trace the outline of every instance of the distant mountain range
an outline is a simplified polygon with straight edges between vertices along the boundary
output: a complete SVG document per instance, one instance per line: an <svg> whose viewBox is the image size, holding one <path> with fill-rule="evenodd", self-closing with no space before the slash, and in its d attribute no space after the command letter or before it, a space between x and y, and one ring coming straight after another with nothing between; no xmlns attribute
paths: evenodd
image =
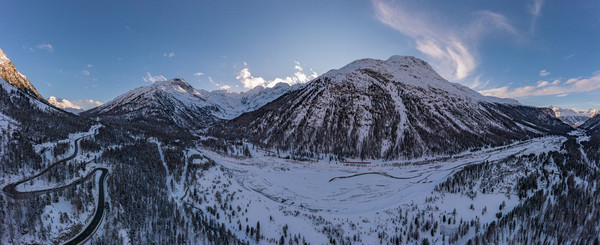
<svg viewBox="0 0 600 245"><path fill-rule="evenodd" d="M197 90L181 78L163 81L134 89L101 106L82 112L80 107L66 100L54 97L44 100L29 81L16 70L8 58L2 53L2 68L4 80L36 100L40 107L57 107L90 119L162 132L205 131L209 129L212 133L229 138L245 139L266 148L286 150L300 154L316 154L321 153L353 158L410 158L440 154L454 154L473 148L507 144L514 141L551 134L564 134L572 129L560 121L556 117L572 125L582 124L584 119L597 111L578 112L562 109L537 108L522 105L516 101L484 96L464 86L446 81L435 72L425 61L409 56L393 56L386 60L364 59L355 61L337 70L332 70L308 83L292 86L280 84L272 88L259 87L244 93L232 93L224 90L214 91Z"/></svg>
<svg viewBox="0 0 600 245"><path fill-rule="evenodd" d="M600 112L600 110L596 109L583 110L567 109L560 108L556 107L551 107L557 117L566 123L573 126L578 126L584 124L586 121Z"/></svg>
<svg viewBox="0 0 600 245"><path fill-rule="evenodd" d="M81 113L85 117L138 124L151 128L156 126L160 128L166 127L176 130L194 130L205 129L217 123L234 118L245 112L256 109L289 91L299 87L301 85L291 86L284 84L279 84L272 88L259 87L243 93L233 93L223 90L213 91L197 90L184 80L177 78L169 80L156 82L148 86L141 87L131 90L126 93L103 105Z"/></svg>

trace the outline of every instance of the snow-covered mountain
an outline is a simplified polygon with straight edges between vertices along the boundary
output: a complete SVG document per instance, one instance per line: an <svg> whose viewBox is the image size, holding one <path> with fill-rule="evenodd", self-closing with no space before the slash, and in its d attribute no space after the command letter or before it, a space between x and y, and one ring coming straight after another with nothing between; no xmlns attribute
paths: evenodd
<svg viewBox="0 0 600 245"><path fill-rule="evenodd" d="M108 103L81 113L80 115L92 118L98 117L102 119L125 123L131 122L151 128L159 129L170 126L192 129L204 128L213 123L218 119L212 114L219 112L220 109L207 101L205 96L203 95L182 79L172 79L172 80L156 82L148 86L140 87L129 91L117 97Z"/></svg>
<svg viewBox="0 0 600 245"><path fill-rule="evenodd" d="M600 112L600 110L595 109L583 110L565 109L557 107L551 107L557 117L566 123L573 126L578 126L584 124L586 121Z"/></svg>
<svg viewBox="0 0 600 245"><path fill-rule="evenodd" d="M17 71L11 60L7 57L5 53L0 49L0 78L4 79L5 81L19 89L36 96L43 101L43 97L39 94L35 88L29 81L26 76Z"/></svg>
<svg viewBox="0 0 600 245"><path fill-rule="evenodd" d="M54 97L56 96L50 96L47 100L48 102L56 107L72 113L74 114L78 114L84 111L83 108L77 105L72 103L72 102L65 99Z"/></svg>
<svg viewBox="0 0 600 245"><path fill-rule="evenodd" d="M386 60L364 59L353 62L338 70L332 70L314 80L302 88L286 94L256 111L244 114L228 123L229 128L225 130L233 137L243 137L262 146L293 151L300 154L331 153L342 157L381 158L392 159L402 157L410 158L438 154L454 154L471 148L505 144L517 140L554 133L566 133L570 127L554 117L552 110L524 106L515 101L484 96L464 86L446 81L441 77L424 61L413 57L393 56Z"/></svg>
<svg viewBox="0 0 600 245"><path fill-rule="evenodd" d="M131 90L126 93L103 105L81 113L81 115L93 118L97 117L114 121L133 122L151 127L160 127L168 125L189 129L203 129L217 122L234 118L247 111L254 110L262 106L289 91L297 88L301 85L291 86L284 84L279 84L272 88L259 87L243 93L234 93L223 90L213 91L197 90L181 78L157 82L147 86L141 87Z"/></svg>

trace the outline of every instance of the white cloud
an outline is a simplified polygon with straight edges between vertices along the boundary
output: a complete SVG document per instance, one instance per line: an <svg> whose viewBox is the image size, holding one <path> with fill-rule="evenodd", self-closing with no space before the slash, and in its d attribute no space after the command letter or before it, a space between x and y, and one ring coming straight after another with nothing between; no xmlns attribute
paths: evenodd
<svg viewBox="0 0 600 245"><path fill-rule="evenodd" d="M72 103L81 107L85 110L100 106L101 105L105 104L104 103L92 99L88 99L86 100L80 100L72 101Z"/></svg>
<svg viewBox="0 0 600 245"><path fill-rule="evenodd" d="M267 87L273 87L279 83L286 83L292 85L299 83L305 83L317 77L319 75L311 69L312 73L308 75L302 72L303 68L299 62L295 62L295 67L293 68L297 71L291 76L288 76L284 78L276 78L272 80L267 80L261 77L256 77L252 76L252 75L247 67L241 70L238 76L235 78L240 81L244 86L246 88L252 89L258 86ZM245 61L244 63L246 66L247 64Z"/></svg>
<svg viewBox="0 0 600 245"><path fill-rule="evenodd" d="M175 56L175 53L174 52L168 52L170 53L165 53L164 52L163 57L171 58Z"/></svg>
<svg viewBox="0 0 600 245"><path fill-rule="evenodd" d="M231 89L231 86L227 85L224 85L220 87L218 88L222 90L227 90Z"/></svg>
<svg viewBox="0 0 600 245"><path fill-rule="evenodd" d="M52 84L48 82L46 83L48 87L52 87Z"/></svg>
<svg viewBox="0 0 600 245"><path fill-rule="evenodd" d="M88 69L89 68L93 67L93 65L91 64L87 64Z"/></svg>
<svg viewBox="0 0 600 245"><path fill-rule="evenodd" d="M532 20L530 28L531 33L532 32L534 32L536 23L538 18L540 17L542 13L541 9L544 2L544 0L533 0L533 3L529 6L531 15L532 15Z"/></svg>
<svg viewBox="0 0 600 245"><path fill-rule="evenodd" d="M196 72L198 73L194 73L194 76L201 76L205 74L201 72Z"/></svg>
<svg viewBox="0 0 600 245"><path fill-rule="evenodd" d="M596 73L592 76L587 78L580 78L582 77L568 79L567 81L563 82L559 79L555 80L551 82L547 81L539 81L536 86L525 86L514 88L510 88L506 86L487 90L479 91L483 95L507 98L513 98L535 96L557 95L558 97L567 96L564 94L583 92L588 92L593 90L600 89L600 73Z"/></svg>
<svg viewBox="0 0 600 245"><path fill-rule="evenodd" d="M89 76L90 74L91 73L87 70L83 70L82 73L84 76Z"/></svg>
<svg viewBox="0 0 600 245"><path fill-rule="evenodd" d="M546 71L548 70L542 69L541 71L540 69L539 76L544 77L548 76L549 74L550 76L550 72Z"/></svg>
<svg viewBox="0 0 600 245"><path fill-rule="evenodd" d="M37 45L36 48L40 50L45 50L49 52L53 52L53 46L51 44L45 43L43 44Z"/></svg>
<svg viewBox="0 0 600 245"><path fill-rule="evenodd" d="M481 76L483 75L479 75L477 76L476 76L472 84L468 86L469 88L473 89L486 87L489 84L490 80L482 81L481 80Z"/></svg>
<svg viewBox="0 0 600 245"><path fill-rule="evenodd" d="M143 77L143 79L145 82L149 82L153 83L159 81L165 81L167 80L164 76L160 75L152 76L150 72L147 72L147 75Z"/></svg>
<svg viewBox="0 0 600 245"><path fill-rule="evenodd" d="M465 26L461 26L455 27L446 25L440 21L437 22L433 20L434 13L423 13L413 9L409 9L400 2L391 2L387 0L373 0L376 18L382 23L402 33L411 38L416 42L416 49L434 59L434 64L439 70L442 75L453 80L461 80L471 75L477 66L476 54L477 54L476 46L482 36L495 30L502 30L512 34L517 34L514 28L504 16L490 11L478 11L473 13L475 19Z"/></svg>
<svg viewBox="0 0 600 245"><path fill-rule="evenodd" d="M535 16L540 16L541 14L541 10L544 0L533 0L533 4L530 6L531 14Z"/></svg>

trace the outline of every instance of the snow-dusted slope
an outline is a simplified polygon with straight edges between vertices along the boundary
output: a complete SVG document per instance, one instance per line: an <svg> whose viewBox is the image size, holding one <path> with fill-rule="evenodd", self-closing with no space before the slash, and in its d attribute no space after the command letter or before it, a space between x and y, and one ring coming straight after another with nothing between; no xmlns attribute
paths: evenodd
<svg viewBox="0 0 600 245"><path fill-rule="evenodd" d="M59 98L52 96L50 96L47 100L48 102L56 107L72 113L77 114L81 113L83 110L83 108L77 105L76 105L69 101L65 99Z"/></svg>
<svg viewBox="0 0 600 245"><path fill-rule="evenodd" d="M0 77L12 85L26 92L36 96L43 101L43 97L39 94L35 88L29 81L26 76L22 75L21 73L17 71L12 62L3 52L0 48Z"/></svg>
<svg viewBox="0 0 600 245"><path fill-rule="evenodd" d="M573 126L578 126L583 124L589 119L599 113L600 111L596 109L582 110L566 109L554 107L552 109L557 117L566 123Z"/></svg>
<svg viewBox="0 0 600 245"><path fill-rule="evenodd" d="M328 153L346 157L384 158L413 157L436 154L453 154L475 147L505 144L511 141L553 133L563 133L569 130L569 126L556 119L550 109L542 109L524 106L515 101L484 96L466 87L447 81L438 75L425 61L413 57L393 56L387 60L364 59L355 61L340 69L330 71L298 90L288 93L254 112L247 113L231 121L227 130L234 137L244 137L260 145L299 152L303 154Z"/></svg>
<svg viewBox="0 0 600 245"><path fill-rule="evenodd" d="M590 134L595 134L600 133L600 114L597 114L591 118L590 118L578 128L581 128L587 131L589 135Z"/></svg>

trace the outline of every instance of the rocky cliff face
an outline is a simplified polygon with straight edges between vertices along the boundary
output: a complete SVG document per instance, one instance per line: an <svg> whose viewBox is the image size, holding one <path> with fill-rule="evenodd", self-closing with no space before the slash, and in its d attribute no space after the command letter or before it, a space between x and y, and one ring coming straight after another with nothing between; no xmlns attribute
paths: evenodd
<svg viewBox="0 0 600 245"><path fill-rule="evenodd" d="M17 71L13 63L0 48L0 77L12 85L23 91L36 96L41 100L45 99L39 94L35 88L29 81L26 76Z"/></svg>

